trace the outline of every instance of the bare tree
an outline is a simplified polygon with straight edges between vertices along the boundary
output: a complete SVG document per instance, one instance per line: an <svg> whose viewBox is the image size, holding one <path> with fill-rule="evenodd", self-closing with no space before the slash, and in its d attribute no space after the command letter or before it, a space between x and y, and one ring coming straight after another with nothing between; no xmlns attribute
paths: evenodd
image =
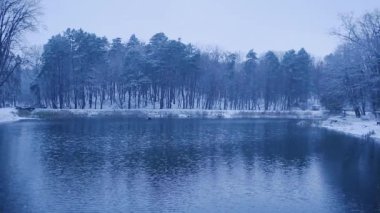
<svg viewBox="0 0 380 213"><path fill-rule="evenodd" d="M342 16L342 28L332 33L342 39L345 47L341 54L342 54L348 59L344 63L352 71L347 73L346 79L352 79L346 82L350 82L351 86L349 87L351 91L349 94L354 94L353 98L351 98L351 104L356 105L360 102L362 114L365 114L365 109L366 103L370 103L374 112L380 109L380 10L374 10L373 12L369 12L358 18L351 15ZM360 95L358 96L353 91L359 91ZM359 109L358 105L353 107ZM361 110L354 110L359 112Z"/></svg>
<svg viewBox="0 0 380 213"><path fill-rule="evenodd" d="M39 0L0 0L0 88L5 84L10 77L18 68L22 62L21 58L17 56L15 52L15 48L18 43L20 39L26 32L30 31L35 30L38 23L38 17L40 13Z"/></svg>

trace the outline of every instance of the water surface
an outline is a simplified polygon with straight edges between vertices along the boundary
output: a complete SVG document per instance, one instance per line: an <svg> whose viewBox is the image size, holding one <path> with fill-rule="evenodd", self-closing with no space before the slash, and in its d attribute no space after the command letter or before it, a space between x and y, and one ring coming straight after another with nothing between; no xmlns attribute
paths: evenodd
<svg viewBox="0 0 380 213"><path fill-rule="evenodd" d="M349 211L370 212L380 211L380 146L373 142L368 142L322 129L296 126L296 120L204 120L160 119L151 121L140 119L75 119L71 120L41 121L26 121L0 125L0 212L175 212L345 212Z"/></svg>

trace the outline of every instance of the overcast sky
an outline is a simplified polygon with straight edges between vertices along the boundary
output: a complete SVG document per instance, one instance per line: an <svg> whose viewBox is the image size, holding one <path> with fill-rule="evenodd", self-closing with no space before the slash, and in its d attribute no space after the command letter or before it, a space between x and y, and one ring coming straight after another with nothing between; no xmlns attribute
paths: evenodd
<svg viewBox="0 0 380 213"><path fill-rule="evenodd" d="M362 14L380 7L380 0L42 0L43 14L41 18L44 27L37 32L27 36L29 45L43 45L50 37L63 31L67 28L80 28L111 39L118 37L127 40L133 33L143 41L148 41L151 36L158 32L163 32L170 38L174 39L181 38L186 42L190 42L202 48L216 46L229 51L241 51L245 52L252 48L259 53L269 50L282 51L290 49L298 49L302 47L317 57L321 57L333 51L338 44L338 40L329 34L332 29L339 26L339 14L353 12L358 15Z"/></svg>

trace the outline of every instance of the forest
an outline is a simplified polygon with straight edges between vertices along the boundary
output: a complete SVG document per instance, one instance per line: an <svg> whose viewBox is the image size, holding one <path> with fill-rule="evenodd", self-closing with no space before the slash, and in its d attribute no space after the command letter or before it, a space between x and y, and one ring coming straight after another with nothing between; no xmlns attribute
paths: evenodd
<svg viewBox="0 0 380 213"><path fill-rule="evenodd" d="M125 44L118 38L109 43L106 38L98 37L94 34L78 30L68 29L64 34L55 36L45 45L41 60L41 68L35 83L31 86L38 99L37 104L54 108L102 108L106 105L115 105L119 108L142 108L150 107L154 108L213 109L283 110L296 106L304 106L310 97L315 95L310 77L315 73L311 56L303 49L297 51L291 50L284 54L282 61L274 52L268 52L259 59L253 50L248 53L245 60L241 61L238 54L215 50L208 52L202 51L190 44L185 44L179 40L171 40L162 33L158 33L151 38L148 45L140 41L133 35Z"/></svg>
<svg viewBox="0 0 380 213"><path fill-rule="evenodd" d="M170 39L163 33L157 33L146 42L139 40L134 34L124 42L121 38L109 39L81 29L67 29L63 33L53 36L40 51L28 51L24 55L12 50L12 44L8 44L4 32L0 36L0 54L2 58L0 65L0 107L23 105L61 109L101 109L108 108L131 109L141 108L174 109L273 110L311 109L315 106L324 108L332 112L340 112L344 110L353 110L358 117L369 112L376 112L380 107L380 12L376 10L360 17L348 16L342 17L342 27L333 33L342 40L337 50L321 60L315 58L303 48L284 52L274 51L258 54L253 49L246 53L224 51L217 48L209 49L202 49L178 39Z"/></svg>

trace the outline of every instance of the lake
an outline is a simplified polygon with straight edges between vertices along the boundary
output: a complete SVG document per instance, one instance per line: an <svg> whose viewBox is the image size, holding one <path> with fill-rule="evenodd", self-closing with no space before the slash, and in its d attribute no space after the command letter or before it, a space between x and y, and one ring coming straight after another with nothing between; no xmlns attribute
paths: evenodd
<svg viewBox="0 0 380 213"><path fill-rule="evenodd" d="M319 128L297 126L297 120L270 119L266 120L254 119L219 120L215 119L159 119L149 120L139 119L89 118L84 119L50 120L31 120L14 123L0 124L0 212L203 212L346 212L350 211L367 212L380 211L380 147L378 143L358 139Z"/></svg>

